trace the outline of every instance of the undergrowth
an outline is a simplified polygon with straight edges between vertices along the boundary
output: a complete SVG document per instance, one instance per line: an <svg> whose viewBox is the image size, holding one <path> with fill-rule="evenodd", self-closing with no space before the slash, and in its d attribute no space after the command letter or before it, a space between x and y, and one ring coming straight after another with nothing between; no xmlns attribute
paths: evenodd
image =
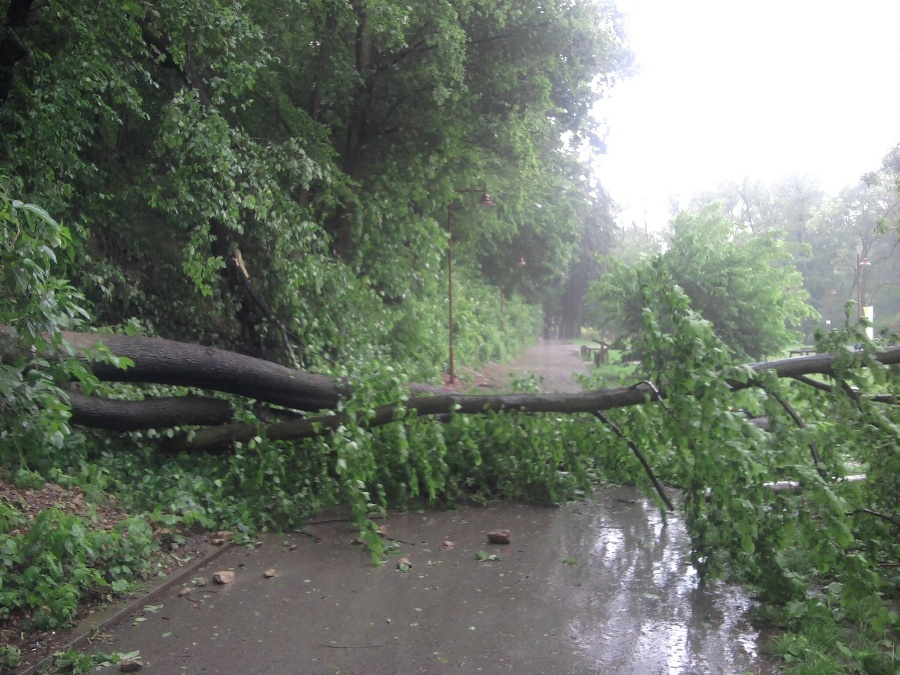
<svg viewBox="0 0 900 675"><path fill-rule="evenodd" d="M25 529L23 516L8 504L0 505L0 623L17 614L23 617L21 628L43 630L59 628L70 624L80 603L90 594L105 594L109 597L124 592L133 580L142 578L148 571L149 559L156 546L150 525L141 517L128 517L109 531L92 527L80 517L52 508L43 511Z"/></svg>

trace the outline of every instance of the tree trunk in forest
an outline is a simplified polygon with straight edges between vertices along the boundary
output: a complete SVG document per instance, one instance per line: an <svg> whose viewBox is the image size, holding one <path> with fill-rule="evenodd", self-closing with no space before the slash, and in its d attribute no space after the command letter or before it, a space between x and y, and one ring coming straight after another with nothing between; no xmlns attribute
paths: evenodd
<svg viewBox="0 0 900 675"><path fill-rule="evenodd" d="M368 130L369 109L374 87L372 65L375 55L372 28L366 5L358 0L354 0L352 4L357 17L357 26L355 46L355 65L358 82L353 93L353 100L347 125L342 160L342 169L350 179L353 190L357 187L362 176L362 152L367 140ZM351 199L330 218L328 224L332 237L335 255L344 260L349 260L352 249L352 224L355 205Z"/></svg>
<svg viewBox="0 0 900 675"><path fill-rule="evenodd" d="M565 285L562 298L562 312L560 320L559 339L576 339L581 337L582 319L582 312L584 304L584 299L587 289L587 280L580 275L578 270L570 276Z"/></svg>

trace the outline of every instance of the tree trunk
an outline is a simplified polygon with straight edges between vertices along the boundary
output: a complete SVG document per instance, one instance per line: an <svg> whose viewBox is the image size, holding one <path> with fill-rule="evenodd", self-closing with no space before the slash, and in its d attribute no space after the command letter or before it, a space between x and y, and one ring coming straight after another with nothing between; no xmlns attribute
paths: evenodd
<svg viewBox="0 0 900 675"><path fill-rule="evenodd" d="M90 362L91 369L100 380L177 385L230 393L289 408L312 412L334 408L351 393L346 381L295 370L274 363L210 347L156 338L111 335L105 336L65 332L64 339L90 361L90 352L100 344L117 357L126 357L135 364L124 370L107 363ZM646 384L570 394L508 395L461 394L451 390L419 384L408 385L412 397L402 407L420 416L506 412L575 414L588 413L646 403L666 395ZM158 401L108 401L76 394L72 396L73 423L119 431L184 425L205 426L227 422L231 417L227 402L193 396ZM314 436L344 424L360 424L373 428L398 420L399 403L381 406L359 420L342 413L270 424L264 432L272 440L290 440ZM248 440L262 431L251 424L227 424L194 432L189 443L186 436L175 438L172 449L209 450ZM780 377L800 378L810 374L831 374L836 355L816 354L748 365L752 372L771 371ZM0 329L0 348L4 362L9 363L24 356L16 349L9 329ZM900 364L900 347L888 347L873 356L884 365ZM756 386L751 376L746 382L729 381L734 390Z"/></svg>
<svg viewBox="0 0 900 675"><path fill-rule="evenodd" d="M227 400L192 396L158 398L136 401L106 399L75 392L69 392L72 414L71 423L92 428L123 432L190 425L213 426L231 422L233 415L231 407Z"/></svg>
<svg viewBox="0 0 900 675"><path fill-rule="evenodd" d="M433 395L409 399L403 405L404 411L413 411L419 416L448 416L452 414L480 414L505 412L577 414L582 413L595 414L600 411L642 404L665 397L665 391L645 384L633 386L565 394L542 394L476 395L441 392ZM268 426L265 433L270 440L296 440L316 436L344 425L357 424L372 428L389 424L398 420L399 404L389 404L377 408L363 418L355 419L343 413L333 415L289 421ZM192 435L190 442L185 436L176 437L169 447L172 451L191 450L211 450L229 446L235 442L246 442L261 432L256 425L237 424L203 430ZM750 365L754 371L773 371L780 377L794 377L813 373L829 374L836 357L828 353ZM900 363L900 347L891 347L875 356L880 362L887 365ZM751 377L747 382L729 381L731 388L737 390L756 386Z"/></svg>
<svg viewBox="0 0 900 675"><path fill-rule="evenodd" d="M345 383L326 376L299 371L267 361L211 347L156 338L63 332L64 339L79 351L89 351L96 345L103 345L118 357L128 357L135 365L124 370L107 363L91 363L95 376L104 381L151 383L193 387L235 394L274 404L301 410L312 411L336 407L339 400L349 392Z"/></svg>

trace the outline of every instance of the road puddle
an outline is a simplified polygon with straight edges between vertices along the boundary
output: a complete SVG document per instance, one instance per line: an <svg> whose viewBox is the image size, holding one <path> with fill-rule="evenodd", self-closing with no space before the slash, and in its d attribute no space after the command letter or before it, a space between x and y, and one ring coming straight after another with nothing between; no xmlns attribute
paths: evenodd
<svg viewBox="0 0 900 675"><path fill-rule="evenodd" d="M587 666L599 672L668 673L703 673L770 672L758 658L758 632L744 616L753 601L741 588L718 582L699 586L696 573L689 563L689 540L681 517L670 514L665 525L657 508L633 488L613 488L599 491L594 501L564 507L572 513L572 535L566 543L567 555L586 564L561 570L554 583L579 589L569 597L576 610L569 627Z"/></svg>

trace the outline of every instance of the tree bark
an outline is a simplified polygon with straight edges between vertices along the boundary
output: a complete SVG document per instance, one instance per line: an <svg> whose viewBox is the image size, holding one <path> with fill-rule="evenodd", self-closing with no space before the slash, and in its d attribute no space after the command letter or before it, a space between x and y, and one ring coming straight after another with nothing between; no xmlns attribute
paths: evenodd
<svg viewBox="0 0 900 675"><path fill-rule="evenodd" d="M88 359L91 350L101 344L116 356L131 359L135 365L125 370L96 360L89 364L94 374L103 381L150 383L192 387L234 394L285 407L310 412L333 410L351 393L347 382L326 376L299 371L259 359L209 347L156 338L64 332L65 340ZM423 416L509 412L577 414L642 404L665 397L665 392L643 384L571 394L507 395L460 394L452 390L418 384L408 385L412 397L402 405L407 412ZM78 395L72 397L73 423L113 430L158 428L182 425L206 426L230 420L226 402L190 396L155 406L150 401L110 402ZM399 419L400 403L379 407L359 420L342 413L270 424L264 432L272 440L289 440L315 436L344 424L362 424L368 427L383 426ZM172 449L210 450L249 440L262 431L258 426L246 424L226 424L196 432L189 444L186 436L174 439ZM752 372L773 371L778 377L797 377L812 374L831 374L836 355L818 354L749 365ZM7 364L25 355L17 351L9 330L0 328L0 355ZM873 355L882 365L900 364L900 347L889 347ZM729 381L734 390L755 386L752 376L747 382Z"/></svg>
<svg viewBox="0 0 900 675"><path fill-rule="evenodd" d="M442 393L409 399L402 407L421 416L460 414L483 414L492 412L556 413L567 414L586 413L593 414L605 410L642 404L665 397L665 390L641 384L633 387L623 387L568 394L471 395L452 393ZM396 404L380 406L361 418L354 418L345 413L285 422L268 426L265 431L267 438L274 440L298 440L319 435L345 425L359 424L371 428L390 424L400 417L400 407ZM257 426L248 424L235 424L202 430L192 435L189 442L186 436L176 437L167 449L174 451L220 449L238 442L246 442L261 432ZM750 365L754 371L773 371L780 377L788 377L800 374L829 373L836 357L829 354L818 354L809 356ZM888 365L900 363L900 347L891 347L875 355L879 362ZM736 390L756 386L752 379L747 382L730 382L731 387Z"/></svg>
<svg viewBox="0 0 900 675"><path fill-rule="evenodd" d="M83 394L79 392L69 392L72 412L70 423L91 428L122 432L174 427L188 425L215 426L230 422L234 416L230 405L226 400L193 396L157 398L137 401L107 399Z"/></svg>
<svg viewBox="0 0 900 675"><path fill-rule="evenodd" d="M312 411L336 407L341 397L350 393L346 383L326 376L297 371L275 363L215 348L163 339L134 336L104 335L64 332L64 339L79 351L88 351L100 344L109 349L114 355L131 359L135 366L123 370L107 363L91 363L91 369L98 378L105 381L151 383L193 387L240 395L266 402L301 410Z"/></svg>

